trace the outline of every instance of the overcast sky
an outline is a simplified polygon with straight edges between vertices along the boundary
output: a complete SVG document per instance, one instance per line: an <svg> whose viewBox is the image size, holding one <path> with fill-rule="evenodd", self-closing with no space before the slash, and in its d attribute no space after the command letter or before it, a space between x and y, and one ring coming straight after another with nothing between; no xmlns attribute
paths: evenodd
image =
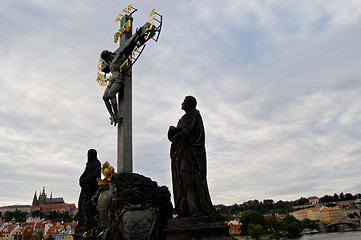
<svg viewBox="0 0 361 240"><path fill-rule="evenodd" d="M134 14L134 27L143 26L153 8L163 16L163 28L158 42L150 41L133 68L133 145L134 171L172 189L169 152L170 144L167 138L168 127L175 124L184 113L179 106L187 94L195 96L205 125L208 166L208 183L213 203L230 205L253 199L294 200L299 198L344 192L355 194L361 192L361 1L357 0L277 0L202 0L154 1L36 0L3 0L0 10L0 205L31 204L35 191L39 194L44 185L49 196L51 191L54 197L63 197L67 203L77 203L80 190L78 180L85 167L88 148L97 149L99 160L116 166L116 128L110 125L107 112L102 99L104 89L96 81L98 59L102 49L115 50L118 46L113 40L113 35L120 27L114 20L123 9L131 4L139 10Z"/></svg>

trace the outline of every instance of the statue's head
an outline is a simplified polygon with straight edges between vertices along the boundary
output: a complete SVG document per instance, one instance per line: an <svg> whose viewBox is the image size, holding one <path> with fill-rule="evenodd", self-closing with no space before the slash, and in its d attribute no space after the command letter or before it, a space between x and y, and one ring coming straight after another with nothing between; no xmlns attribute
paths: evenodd
<svg viewBox="0 0 361 240"><path fill-rule="evenodd" d="M105 62L110 63L113 58L114 53L110 52L112 51L105 50L103 51L102 52L100 56L102 60L103 59Z"/></svg>
<svg viewBox="0 0 361 240"><path fill-rule="evenodd" d="M196 108L197 102L196 98L192 96L186 96L182 104L182 109L187 112L188 111Z"/></svg>
<svg viewBox="0 0 361 240"><path fill-rule="evenodd" d="M92 160L93 159L97 159L97 151L94 149L89 149L88 152L88 161Z"/></svg>

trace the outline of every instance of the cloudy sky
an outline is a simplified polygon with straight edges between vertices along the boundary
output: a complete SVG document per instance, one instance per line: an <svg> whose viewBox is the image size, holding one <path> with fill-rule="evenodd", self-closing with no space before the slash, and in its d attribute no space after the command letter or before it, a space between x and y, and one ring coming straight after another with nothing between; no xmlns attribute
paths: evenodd
<svg viewBox="0 0 361 240"><path fill-rule="evenodd" d="M101 97L104 90L96 81L97 66L100 52L105 49L114 50L119 46L113 42L113 35L120 27L114 20L123 9L131 4L139 10L134 14L134 26L138 27L148 21L148 15L153 8L163 16L163 28L158 42L150 41L133 68L133 146L134 172L147 176L171 189L169 143L166 136L168 127L176 124L183 113L179 105L187 94L195 96L205 124L208 165L208 183L213 203L230 205L253 199L293 200L304 197L345 192L355 194L361 192L361 2L357 0L292 0L229 0L127 1L61 0L6 0L1 3L0 14L0 205L31 204L34 193L45 186L48 194L54 197L64 197L66 202L77 203L80 190L78 180L85 167L87 150L93 148L97 150L99 160L116 166L116 128L109 124L108 115Z"/></svg>

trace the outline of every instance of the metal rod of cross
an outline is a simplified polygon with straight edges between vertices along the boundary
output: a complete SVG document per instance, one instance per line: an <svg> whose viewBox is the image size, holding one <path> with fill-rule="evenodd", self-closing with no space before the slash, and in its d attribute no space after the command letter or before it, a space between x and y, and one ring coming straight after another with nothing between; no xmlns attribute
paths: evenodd
<svg viewBox="0 0 361 240"><path fill-rule="evenodd" d="M127 6L114 21L120 22L120 29L114 35L114 41L116 44L119 40L119 48L112 52L104 50L101 55L98 66L97 80L101 86L106 86L103 97L107 109L110 115L110 120L112 125L117 126L117 173L130 173L133 171L132 148L132 67L143 51L148 40L153 39L157 43L162 26L162 16L153 9L149 15L149 21L145 23L142 27L138 28L134 34L132 33L133 15L137 10L131 5ZM106 75L110 72L110 76ZM118 93L118 101L116 96Z"/></svg>

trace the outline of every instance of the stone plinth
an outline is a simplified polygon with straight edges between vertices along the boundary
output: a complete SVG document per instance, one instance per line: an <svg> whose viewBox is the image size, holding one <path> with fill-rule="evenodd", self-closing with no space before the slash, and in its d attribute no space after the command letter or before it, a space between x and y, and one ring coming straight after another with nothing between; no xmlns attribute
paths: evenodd
<svg viewBox="0 0 361 240"><path fill-rule="evenodd" d="M166 235L166 240L235 240L229 233L229 226L222 221L221 219L217 219L209 217L191 217L189 218L184 218L172 219L168 220L167 224L167 228L165 229Z"/></svg>
<svg viewBox="0 0 361 240"><path fill-rule="evenodd" d="M110 182L100 187L92 199L95 218L95 222L93 227L86 230L86 236L85 240L165 240L166 236L164 230L167 224L167 220L171 218L173 209L168 188L164 186L160 187L157 183L146 177L135 173L116 173L113 177ZM79 237L80 234L75 234L74 237Z"/></svg>

